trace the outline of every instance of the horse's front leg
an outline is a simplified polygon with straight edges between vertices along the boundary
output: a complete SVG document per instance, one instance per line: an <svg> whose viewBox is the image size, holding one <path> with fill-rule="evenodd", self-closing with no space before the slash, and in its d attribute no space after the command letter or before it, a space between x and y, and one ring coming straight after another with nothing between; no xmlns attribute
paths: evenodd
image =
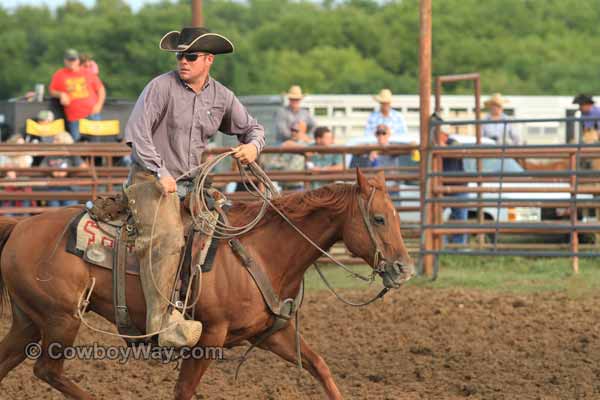
<svg viewBox="0 0 600 400"><path fill-rule="evenodd" d="M329 369L323 358L311 349L300 335L300 346L302 362L302 366L311 373L314 377L320 381L327 395L330 400L338 400L343 398L334 380ZM269 337L260 347L270 351L278 355L284 359L292 363L297 363L297 359L295 339L295 326L291 321L286 327Z"/></svg>
<svg viewBox="0 0 600 400"><path fill-rule="evenodd" d="M218 349L222 349L227 333L227 326L208 327L203 333L197 347L204 347L203 357L189 357L182 362L181 368L175 390L175 400L190 400L195 394L196 389L203 375L206 371L213 360L213 357ZM194 355L200 354L196 352Z"/></svg>

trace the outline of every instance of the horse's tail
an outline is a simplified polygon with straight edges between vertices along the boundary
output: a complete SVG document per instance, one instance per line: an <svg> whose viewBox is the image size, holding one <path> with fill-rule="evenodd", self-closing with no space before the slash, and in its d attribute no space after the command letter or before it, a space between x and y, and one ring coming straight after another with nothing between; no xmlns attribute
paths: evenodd
<svg viewBox="0 0 600 400"><path fill-rule="evenodd" d="M8 217L4 217L0 216L0 255L10 235L18 220ZM2 315L2 311L4 304L8 304L9 300L8 294L5 290L5 286L2 277L0 267L0 315Z"/></svg>

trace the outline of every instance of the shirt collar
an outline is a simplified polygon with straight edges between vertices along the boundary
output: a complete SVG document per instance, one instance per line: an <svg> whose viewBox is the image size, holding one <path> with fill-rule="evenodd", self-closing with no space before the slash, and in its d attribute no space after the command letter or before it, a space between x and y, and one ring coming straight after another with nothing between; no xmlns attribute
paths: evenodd
<svg viewBox="0 0 600 400"><path fill-rule="evenodd" d="M181 83L184 88L193 92L195 92L194 91L186 82L182 80L177 72L178 71L174 71L175 75L176 75L179 82ZM209 75L207 80L205 84L202 89L202 91L203 91L213 84L214 84L214 82L213 78Z"/></svg>

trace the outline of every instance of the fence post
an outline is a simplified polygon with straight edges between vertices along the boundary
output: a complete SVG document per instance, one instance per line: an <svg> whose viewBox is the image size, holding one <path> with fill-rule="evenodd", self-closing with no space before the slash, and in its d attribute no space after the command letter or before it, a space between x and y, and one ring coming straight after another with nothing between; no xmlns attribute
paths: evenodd
<svg viewBox="0 0 600 400"><path fill-rule="evenodd" d="M420 0L420 37L419 60L420 102L420 149L421 153L420 174L420 206L428 209L425 211L426 221L421 220L421 230L424 224L430 225L432 218L431 205L425 203L425 196L426 190L425 186L427 170L426 169L426 163L422 160L427 159L429 148L428 142L429 136L429 125L431 94L431 0ZM425 275L432 276L433 272L433 255L423 255L422 259L423 271ZM431 231L428 229L425 233L424 251L432 250L433 243Z"/></svg>
<svg viewBox="0 0 600 400"><path fill-rule="evenodd" d="M578 221L578 209L576 205L573 201L576 201L578 188L577 176L578 170L578 155L581 150L580 144L577 149L577 153L571 153L569 159L569 169L576 172L570 175L570 196L572 201L569 208L570 212L570 219L573 230L572 230L570 235L571 243L571 251L576 254L579 250L579 237L577 229L575 227ZM579 273L579 257L576 255L572 255L572 269L574 274Z"/></svg>

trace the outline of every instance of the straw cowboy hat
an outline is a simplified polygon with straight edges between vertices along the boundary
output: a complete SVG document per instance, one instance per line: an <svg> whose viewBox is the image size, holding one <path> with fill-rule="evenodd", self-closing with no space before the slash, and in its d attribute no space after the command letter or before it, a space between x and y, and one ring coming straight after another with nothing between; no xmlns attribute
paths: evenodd
<svg viewBox="0 0 600 400"><path fill-rule="evenodd" d="M492 105L496 105L500 107L505 107L503 106L509 103L509 101L508 100L502 97L500 93L496 93L486 101L484 103L484 108L488 108Z"/></svg>
<svg viewBox="0 0 600 400"><path fill-rule="evenodd" d="M374 99L379 103L391 103L392 101L392 92L388 89L382 89L378 95L374 96Z"/></svg>
<svg viewBox="0 0 600 400"><path fill-rule="evenodd" d="M204 52L212 54L222 54L231 53L235 50L232 42L224 36L210 32L207 28L201 27L184 27L181 32L175 31L171 31L164 35L159 44L161 50L173 52Z"/></svg>
<svg viewBox="0 0 600 400"><path fill-rule="evenodd" d="M301 87L297 85L292 85L294 86L291 86L287 93L287 98L290 100L299 100L303 99L304 95L303 95Z"/></svg>

